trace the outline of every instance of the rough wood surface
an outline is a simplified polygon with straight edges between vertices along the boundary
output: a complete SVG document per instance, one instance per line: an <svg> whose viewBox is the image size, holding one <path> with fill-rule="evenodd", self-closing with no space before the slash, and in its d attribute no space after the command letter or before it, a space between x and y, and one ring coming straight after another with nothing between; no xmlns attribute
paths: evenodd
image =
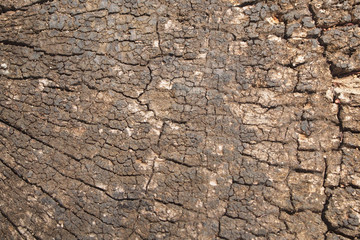
<svg viewBox="0 0 360 240"><path fill-rule="evenodd" d="M340 240L360 238L360 42L360 1L221 0L1 0L0 5L0 239L285 239L315 239Z"/></svg>

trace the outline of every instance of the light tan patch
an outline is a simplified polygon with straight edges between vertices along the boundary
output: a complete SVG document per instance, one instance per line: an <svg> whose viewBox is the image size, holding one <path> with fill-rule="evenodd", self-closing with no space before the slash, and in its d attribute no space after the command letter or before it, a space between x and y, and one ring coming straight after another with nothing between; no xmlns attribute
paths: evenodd
<svg viewBox="0 0 360 240"><path fill-rule="evenodd" d="M344 103L348 104L355 103L357 102L360 95L360 78L356 76L352 75L347 77L336 79L333 80L334 94L338 95L338 99L337 103Z"/></svg>
<svg viewBox="0 0 360 240"><path fill-rule="evenodd" d="M274 16L271 17L269 17L265 19L272 25L279 24L280 22L278 18Z"/></svg>
<svg viewBox="0 0 360 240"><path fill-rule="evenodd" d="M228 20L229 21L225 23L233 24L238 25L236 24L241 24L248 21L249 17L243 12L247 9L245 8L234 7L229 9L225 12L225 16L226 16Z"/></svg>
<svg viewBox="0 0 360 240"><path fill-rule="evenodd" d="M230 54L235 55L247 55L246 53L246 49L248 46L249 45L245 42L241 41L236 41L238 42L231 42L229 45L229 50Z"/></svg>
<svg viewBox="0 0 360 240"><path fill-rule="evenodd" d="M86 128L82 127L77 127L79 128L73 128L71 131L72 134L77 137L81 137L86 131Z"/></svg>
<svg viewBox="0 0 360 240"><path fill-rule="evenodd" d="M235 5L241 4L243 1L239 0L227 0L227 2L229 2Z"/></svg>

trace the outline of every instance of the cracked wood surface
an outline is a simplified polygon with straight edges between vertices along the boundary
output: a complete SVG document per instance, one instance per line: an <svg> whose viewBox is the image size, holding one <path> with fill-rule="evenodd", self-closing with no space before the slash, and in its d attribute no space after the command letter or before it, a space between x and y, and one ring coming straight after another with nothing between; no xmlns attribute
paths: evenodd
<svg viewBox="0 0 360 240"><path fill-rule="evenodd" d="M88 0L3 0L0 5L0 233L2 239L277 239L312 239L343 240L360 238L360 46L360 4L359 0L335 1L184 0L174 1L152 0Z"/></svg>

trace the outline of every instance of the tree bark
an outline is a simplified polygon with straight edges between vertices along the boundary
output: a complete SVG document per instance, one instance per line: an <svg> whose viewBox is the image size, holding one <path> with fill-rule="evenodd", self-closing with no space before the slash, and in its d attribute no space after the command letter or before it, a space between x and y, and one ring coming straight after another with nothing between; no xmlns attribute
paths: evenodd
<svg viewBox="0 0 360 240"><path fill-rule="evenodd" d="M0 232L2 239L329 239L360 239L360 233L360 79L358 75L360 71L360 6L357 0L336 1L183 0L175 1L153 0L39 0L3 0L0 6Z"/></svg>

